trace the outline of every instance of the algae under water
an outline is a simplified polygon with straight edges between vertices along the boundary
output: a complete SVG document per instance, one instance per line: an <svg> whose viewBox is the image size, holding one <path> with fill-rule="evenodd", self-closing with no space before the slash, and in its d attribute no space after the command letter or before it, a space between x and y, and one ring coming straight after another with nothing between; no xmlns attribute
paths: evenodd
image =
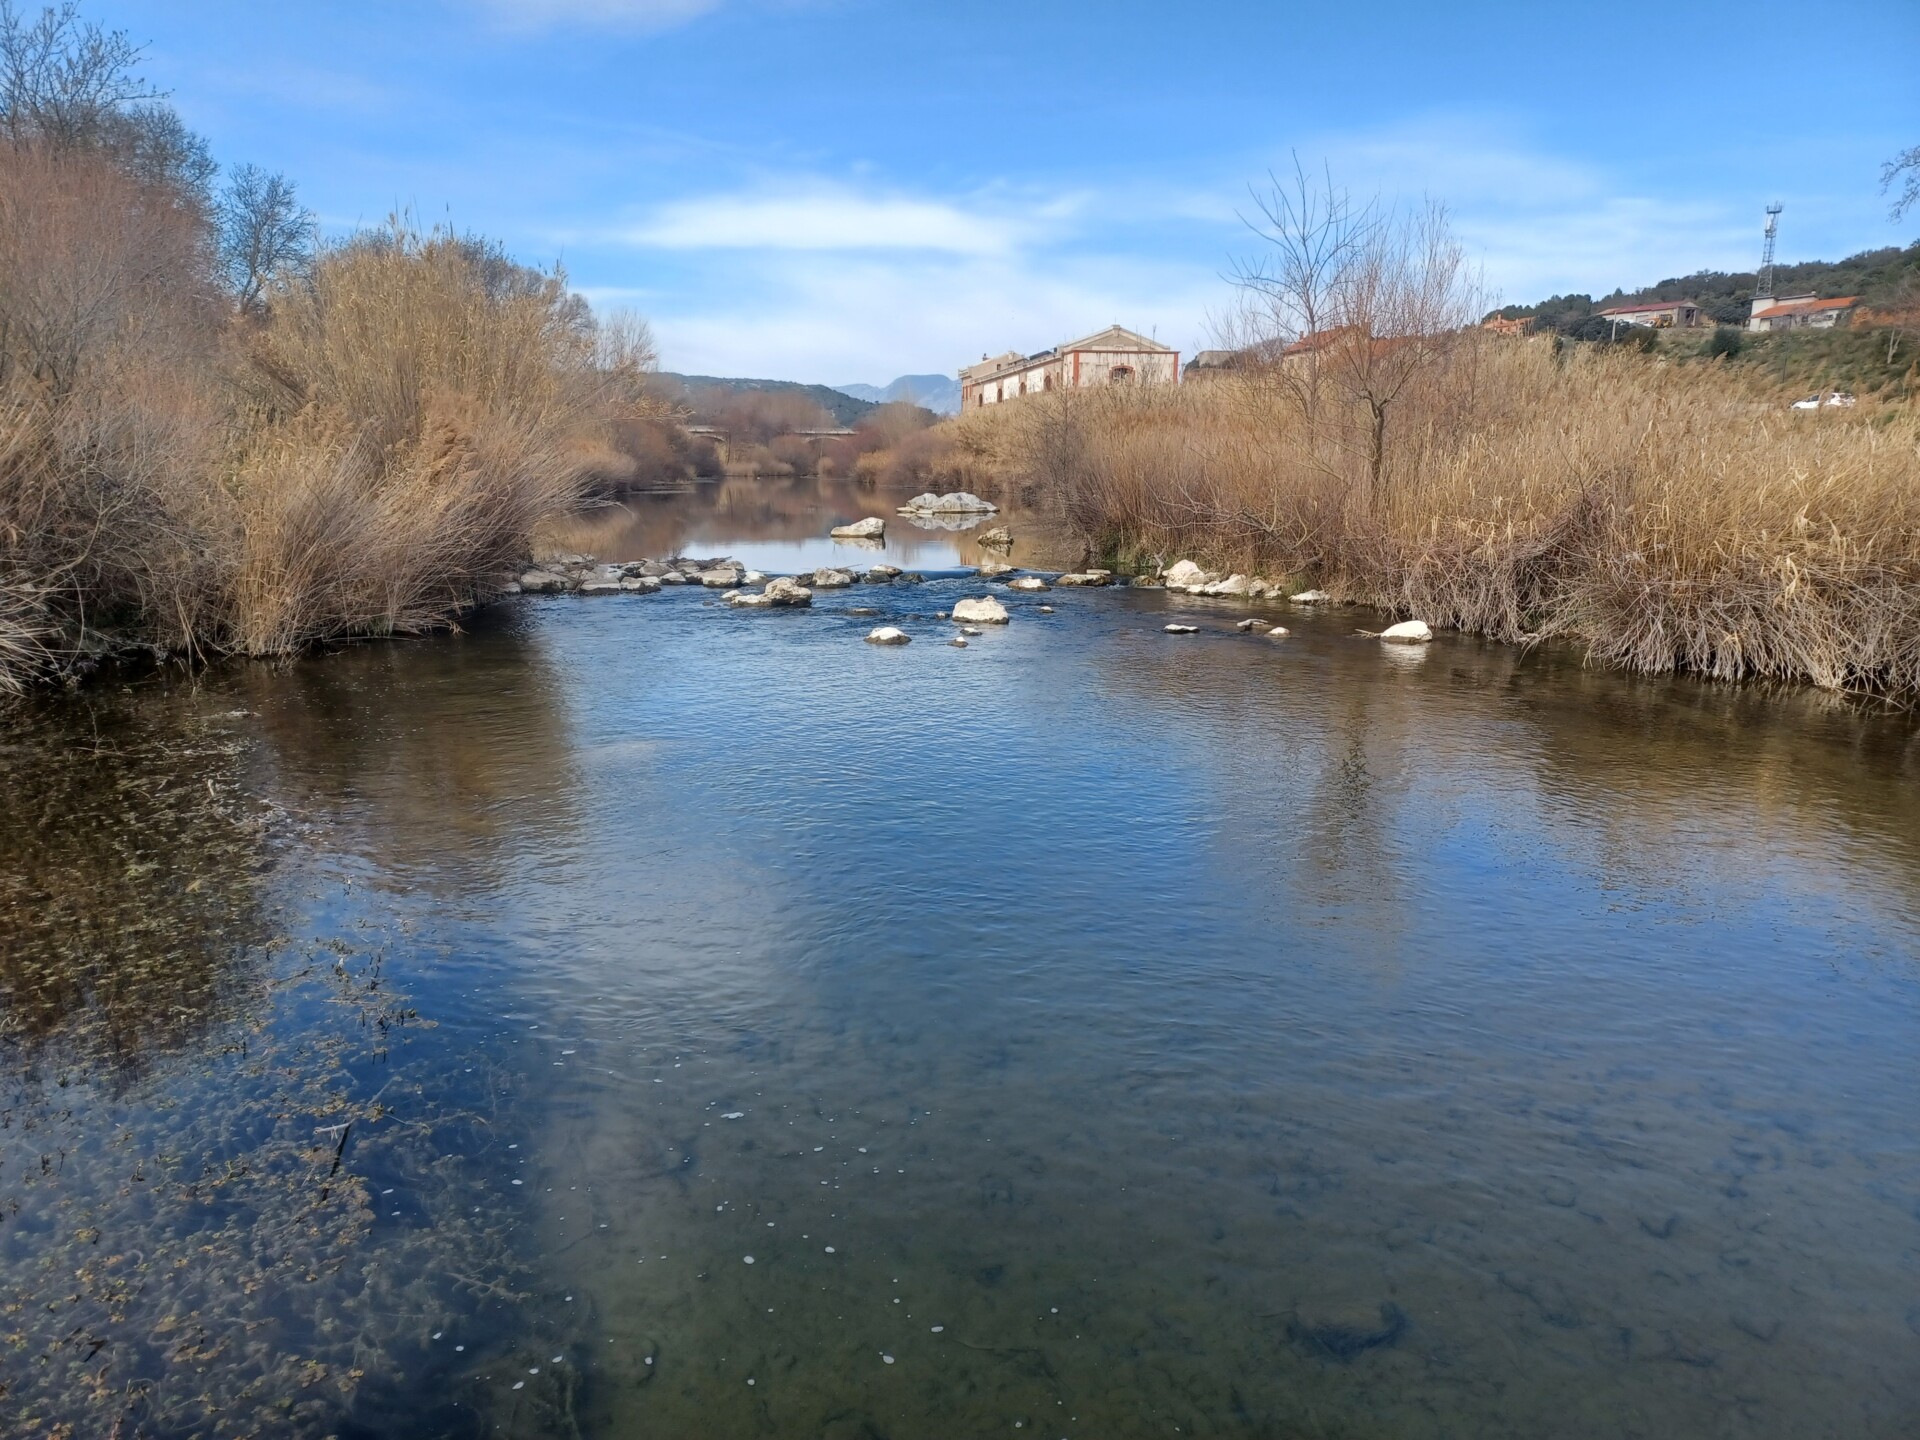
<svg viewBox="0 0 1920 1440"><path fill-rule="evenodd" d="M1290 613L1284 643L1232 632L1245 608L1142 591L1006 596L1014 621L954 651L934 615L980 582L941 577L819 596L813 613L738 613L699 593L516 602L463 636L86 691L14 716L0 742L0 1433L394 1435L1910 1435L1920 1417L1920 735L1912 719L1811 695L1623 678L1449 636L1410 654L1353 637L1354 615ZM877 622L915 635L898 651L859 643Z"/></svg>

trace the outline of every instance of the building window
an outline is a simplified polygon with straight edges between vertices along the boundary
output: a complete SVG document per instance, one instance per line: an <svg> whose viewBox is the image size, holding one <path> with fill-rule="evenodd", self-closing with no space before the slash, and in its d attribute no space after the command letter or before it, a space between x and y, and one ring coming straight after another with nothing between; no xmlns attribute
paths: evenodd
<svg viewBox="0 0 1920 1440"><path fill-rule="evenodd" d="M1110 382L1117 383L1129 381L1134 378L1134 368L1127 365L1116 365L1110 368Z"/></svg>

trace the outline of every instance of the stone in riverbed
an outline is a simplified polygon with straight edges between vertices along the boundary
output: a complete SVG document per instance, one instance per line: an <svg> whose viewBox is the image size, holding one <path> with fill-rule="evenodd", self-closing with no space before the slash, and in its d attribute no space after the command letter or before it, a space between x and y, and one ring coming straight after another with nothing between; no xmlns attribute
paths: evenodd
<svg viewBox="0 0 1920 1440"><path fill-rule="evenodd" d="M1012 546L1013 538L1008 530L1003 526L996 526L979 533L974 538L977 544L988 547L1006 549Z"/></svg>
<svg viewBox="0 0 1920 1440"><path fill-rule="evenodd" d="M1252 631L1260 622L1252 618L1247 618L1235 623L1235 629L1243 633Z"/></svg>
<svg viewBox="0 0 1920 1440"><path fill-rule="evenodd" d="M676 586L691 583L687 575L677 569L668 568L657 577L662 585Z"/></svg>
<svg viewBox="0 0 1920 1440"><path fill-rule="evenodd" d="M910 643L911 637L896 627L883 625L872 630L865 637L867 643L886 646L898 646Z"/></svg>
<svg viewBox="0 0 1920 1440"><path fill-rule="evenodd" d="M1054 614L1054 607L1046 604L1036 607L1038 613L1047 614Z"/></svg>
<svg viewBox="0 0 1920 1440"><path fill-rule="evenodd" d="M1433 638L1433 632L1424 621L1411 620L1390 626L1378 635L1381 640L1388 643L1415 645L1430 643Z"/></svg>
<svg viewBox="0 0 1920 1440"><path fill-rule="evenodd" d="M831 538L858 539L872 539L882 537L886 525L882 517L868 517L847 525L833 528L830 532Z"/></svg>
<svg viewBox="0 0 1920 1440"><path fill-rule="evenodd" d="M903 573L899 568L888 565L876 565L869 568L862 577L866 583L887 583L898 577Z"/></svg>
<svg viewBox="0 0 1920 1440"><path fill-rule="evenodd" d="M619 580L596 577L585 581L578 587L578 593L584 596L614 594L621 593L623 582Z"/></svg>
<svg viewBox="0 0 1920 1440"><path fill-rule="evenodd" d="M1212 582L1199 587L1198 593L1211 597L1243 597L1249 594L1251 586L1251 579L1243 574L1233 574L1225 579Z"/></svg>
<svg viewBox="0 0 1920 1440"><path fill-rule="evenodd" d="M1028 576L1020 576L1006 582L1009 589L1024 592L1034 592L1045 591L1051 588L1047 582L1036 577ZM1062 577L1061 583L1067 583L1067 577Z"/></svg>
<svg viewBox="0 0 1920 1440"><path fill-rule="evenodd" d="M968 648L968 642L965 638L956 637L948 642L951 647L956 648Z"/></svg>
<svg viewBox="0 0 1920 1440"><path fill-rule="evenodd" d="M742 583L745 571L735 568L720 568L700 571L696 579L704 587L724 590L736 587Z"/></svg>
<svg viewBox="0 0 1920 1440"><path fill-rule="evenodd" d="M997 511L997 506L970 492L961 491L938 495L926 492L911 498L901 508L901 513L916 514L954 514L991 513Z"/></svg>
<svg viewBox="0 0 1920 1440"><path fill-rule="evenodd" d="M1007 624L1009 619L1008 612L997 600L989 596L963 598L956 602L951 612L954 621L984 624Z"/></svg>
<svg viewBox="0 0 1920 1440"><path fill-rule="evenodd" d="M628 576L620 581L620 587L624 592L647 594L657 593L662 587L660 579L648 576Z"/></svg>
<svg viewBox="0 0 1920 1440"><path fill-rule="evenodd" d="M847 588L854 583L854 576L850 571L831 569L820 569L813 573L812 580L814 588L823 589Z"/></svg>
<svg viewBox="0 0 1920 1440"><path fill-rule="evenodd" d="M747 592L733 591L722 597L731 605L742 608L769 608L775 603L765 592Z"/></svg>
<svg viewBox="0 0 1920 1440"><path fill-rule="evenodd" d="M1191 634L1198 633L1198 626L1176 623L1169 623L1163 627L1164 633L1171 634Z"/></svg>
<svg viewBox="0 0 1920 1440"><path fill-rule="evenodd" d="M1111 572L1100 570L1061 574L1055 583L1065 587L1104 586L1111 584Z"/></svg>
<svg viewBox="0 0 1920 1440"><path fill-rule="evenodd" d="M543 569L534 569L523 573L518 581L523 592L533 594L561 593L571 589L573 584L563 575Z"/></svg>
<svg viewBox="0 0 1920 1440"><path fill-rule="evenodd" d="M1208 578L1207 573L1197 564L1189 560L1181 560L1165 571L1161 577L1162 583L1171 588L1175 588L1204 583Z"/></svg>
<svg viewBox="0 0 1920 1440"><path fill-rule="evenodd" d="M1001 561L990 559L978 566L976 573L983 577L989 578L1013 572L1017 567L1011 565Z"/></svg>
<svg viewBox="0 0 1920 1440"><path fill-rule="evenodd" d="M806 607L811 605L812 591L791 579L783 577L767 582L763 594L767 604L778 607Z"/></svg>
<svg viewBox="0 0 1920 1440"><path fill-rule="evenodd" d="M1330 595L1325 590L1311 589L1299 592L1291 596L1293 603L1300 604L1316 604L1325 603L1331 599Z"/></svg>
<svg viewBox="0 0 1920 1440"><path fill-rule="evenodd" d="M961 633L965 636L975 637L986 633L977 626L967 625L962 627Z"/></svg>
<svg viewBox="0 0 1920 1440"><path fill-rule="evenodd" d="M1300 1348L1321 1359L1347 1364L1372 1350L1391 1346L1399 1340L1409 1324L1403 1311L1394 1303L1368 1301L1348 1303L1310 1303L1297 1306L1287 1320L1288 1337Z"/></svg>
<svg viewBox="0 0 1920 1440"><path fill-rule="evenodd" d="M1291 632L1285 627L1281 626L1275 626L1266 631L1267 636L1271 638L1280 638L1288 636Z"/></svg>

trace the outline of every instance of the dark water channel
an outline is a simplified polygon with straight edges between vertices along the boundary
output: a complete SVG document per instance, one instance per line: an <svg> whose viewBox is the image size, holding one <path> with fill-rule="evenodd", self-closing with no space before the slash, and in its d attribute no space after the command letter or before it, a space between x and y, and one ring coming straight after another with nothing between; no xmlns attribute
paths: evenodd
<svg viewBox="0 0 1920 1440"><path fill-rule="evenodd" d="M93 689L13 718L0 740L0 1431L8 1435L671 1436L1903 1437L1920 1432L1920 727L1831 697L1624 678L1443 634L1427 651L1393 651L1351 633L1370 616L1294 612L1285 642L1236 635L1237 604L1123 590L1006 595L1014 620L958 651L933 613L982 583L935 574L971 541L900 536L932 580L822 594L812 612L734 612L703 592L515 601L461 636ZM730 537L712 493L583 518L578 531L634 547L644 533L767 564L753 546L805 545L853 501L794 488ZM904 650L860 643L881 622L916 636Z"/></svg>

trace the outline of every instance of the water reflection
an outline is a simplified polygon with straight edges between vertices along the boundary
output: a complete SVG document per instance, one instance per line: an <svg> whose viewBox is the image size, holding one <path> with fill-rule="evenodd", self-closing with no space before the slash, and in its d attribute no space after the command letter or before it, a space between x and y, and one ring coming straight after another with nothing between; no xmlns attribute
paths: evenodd
<svg viewBox="0 0 1920 1440"><path fill-rule="evenodd" d="M7 1057L16 1083L0 1165L0 1294L76 1298L22 1319L32 1364L1 1430L132 1417L157 1434L233 1421L314 1434L1172 1434L1906 1434L1920 1404L1910 1305L1920 1266L1920 1137L1911 1038L1920 1015L1920 729L1831 699L1629 679L1449 636L1415 658L1355 635L1365 616L1291 613L1284 643L1232 633L1242 608L1153 592L1056 591L957 652L931 617L978 580L824 593L813 613L743 614L698 593L529 601L462 636L243 670L39 717L7 773ZM737 530L716 493L567 543L609 556L812 542L841 512L754 481ZM43 1057L109 1035L60 1087ZM888 621L917 636L897 652L858 641Z"/></svg>
<svg viewBox="0 0 1920 1440"><path fill-rule="evenodd" d="M973 537L982 530L1004 525L1013 532L1012 564L1043 569L1069 569L1085 560L1084 547L1050 516L1024 508L1015 496L1001 499L1002 512L989 516L907 518L894 513L910 491L889 492L842 479L733 479L700 483L688 494L631 496L622 503L584 512L565 523L551 527L544 541L556 549L588 553L610 560L726 554L769 573L795 573L835 564L865 565L883 561L908 569L931 571L977 566L988 558L1008 559L1008 550L982 547ZM887 520L884 543L829 539L828 530L874 515Z"/></svg>

